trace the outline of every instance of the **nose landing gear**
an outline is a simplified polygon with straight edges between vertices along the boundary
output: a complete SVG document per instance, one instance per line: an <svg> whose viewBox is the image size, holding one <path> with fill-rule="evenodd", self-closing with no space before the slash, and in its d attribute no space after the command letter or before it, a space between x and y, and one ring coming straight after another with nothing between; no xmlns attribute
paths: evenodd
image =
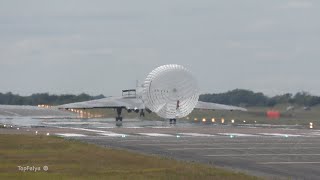
<svg viewBox="0 0 320 180"><path fill-rule="evenodd" d="M172 124L176 124L176 119L169 119L171 125Z"/></svg>

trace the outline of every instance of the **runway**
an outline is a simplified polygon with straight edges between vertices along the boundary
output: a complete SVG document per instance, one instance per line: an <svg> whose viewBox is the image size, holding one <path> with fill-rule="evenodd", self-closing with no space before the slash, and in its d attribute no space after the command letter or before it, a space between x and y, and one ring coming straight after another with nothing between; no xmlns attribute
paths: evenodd
<svg viewBox="0 0 320 180"><path fill-rule="evenodd" d="M209 138L205 137L182 137L178 139L175 137L153 137L139 136L122 138L108 137L99 137L78 137L77 139L107 147L128 149L149 154L154 154L181 160L195 161L242 171L259 176L268 177L279 177L297 179L318 179L320 176L319 167L320 169L320 141L316 138L296 138L252 137L243 137L231 138L219 136Z"/></svg>
<svg viewBox="0 0 320 180"><path fill-rule="evenodd" d="M20 127L15 124L12 128L0 128L0 133L6 133L41 134L45 135L47 134L80 140L86 142L112 148L120 148L147 154L158 155L182 160L198 162L226 168L249 173L254 175L271 178L314 179L319 179L320 175L320 131L316 130L302 129L278 128L240 127L229 125L205 124L201 123L179 122L175 125L171 125L167 122L159 121L143 121L136 119L126 120L121 124L116 124L113 119L46 119L44 120L37 120L38 126L32 127ZM7 123L11 120L10 119L0 120L0 123Z"/></svg>
<svg viewBox="0 0 320 180"><path fill-rule="evenodd" d="M319 179L320 175L319 169L320 167L320 142L319 138L311 134L292 134L288 136L283 129L279 134L271 133L268 135L261 135L245 129L246 133L232 133L232 131L240 131L235 128L222 128L231 132L227 134L215 133L220 131L218 126L210 129L212 133L208 134L209 129L205 128L204 132L200 129L194 129L192 133L186 133L184 129L175 129L176 132L185 132L172 134L173 129L158 129L150 133L148 129L139 129L142 133L126 135L118 133L114 134L100 134L103 136L94 136L72 137L76 139L106 147L127 149L144 153L158 155L183 160L199 162L241 171L260 176L271 178L277 177L278 178L307 179ZM127 132L132 132L129 128ZM268 131L264 129L259 131ZM127 130L121 130L122 133ZM290 133L295 133L290 130ZM189 128L188 132L191 132Z"/></svg>

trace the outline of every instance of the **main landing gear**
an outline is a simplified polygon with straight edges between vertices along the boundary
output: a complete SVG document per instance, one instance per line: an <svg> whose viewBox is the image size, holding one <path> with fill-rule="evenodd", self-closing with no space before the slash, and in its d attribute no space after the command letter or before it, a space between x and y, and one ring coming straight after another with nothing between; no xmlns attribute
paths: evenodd
<svg viewBox="0 0 320 180"><path fill-rule="evenodd" d="M145 114L143 109L141 109L140 113L140 117L145 117Z"/></svg>
<svg viewBox="0 0 320 180"><path fill-rule="evenodd" d="M176 124L176 119L169 119L171 125L172 124Z"/></svg>
<svg viewBox="0 0 320 180"><path fill-rule="evenodd" d="M121 117L122 109L123 108L116 108L117 114L116 121L122 121L123 118Z"/></svg>
<svg viewBox="0 0 320 180"><path fill-rule="evenodd" d="M122 110L124 108L121 107L117 107L119 108L115 108L115 109L117 113L117 115L115 119L117 120L115 121L122 121L123 117L121 116ZM145 113L143 109L141 109L140 112L140 117L145 117ZM139 109L138 109L136 110L134 111L138 113L139 113ZM130 111L131 113L131 110Z"/></svg>

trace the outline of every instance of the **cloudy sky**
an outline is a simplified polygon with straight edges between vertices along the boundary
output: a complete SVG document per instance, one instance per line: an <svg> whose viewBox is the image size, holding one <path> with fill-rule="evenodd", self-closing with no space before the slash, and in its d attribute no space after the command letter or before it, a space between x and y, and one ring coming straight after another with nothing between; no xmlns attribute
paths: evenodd
<svg viewBox="0 0 320 180"><path fill-rule="evenodd" d="M288 92L307 91L320 96L319 70L320 64L320 1L316 0L178 0L30 0L0 0L0 92L12 92L26 95L39 92L60 93L78 93L85 92L91 94L120 95L122 89L135 87L136 79L143 81L150 71L160 65L172 63L183 65L192 71L198 80L202 92L215 93L240 88L250 89L272 95Z"/></svg>

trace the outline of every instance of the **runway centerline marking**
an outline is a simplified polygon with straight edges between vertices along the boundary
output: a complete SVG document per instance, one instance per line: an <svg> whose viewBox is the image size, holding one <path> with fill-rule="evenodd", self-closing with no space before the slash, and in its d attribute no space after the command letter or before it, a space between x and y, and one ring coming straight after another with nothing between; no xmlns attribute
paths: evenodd
<svg viewBox="0 0 320 180"><path fill-rule="evenodd" d="M86 135L81 134L69 133L55 133L55 135L65 137L85 137Z"/></svg>
<svg viewBox="0 0 320 180"><path fill-rule="evenodd" d="M229 157L232 156L236 157L239 156L237 157L248 156L320 156L320 154L222 154L218 155L206 155L204 156L211 157L227 157L225 156Z"/></svg>
<svg viewBox="0 0 320 180"><path fill-rule="evenodd" d="M97 127L95 128L102 129L113 129L115 127Z"/></svg>
<svg viewBox="0 0 320 180"><path fill-rule="evenodd" d="M238 137L236 136L241 137L256 137L261 135L250 134L246 134L236 133L218 133L218 135L229 136L234 136Z"/></svg>
<svg viewBox="0 0 320 180"><path fill-rule="evenodd" d="M138 134L146 136L159 137L173 137L173 135L169 134L154 133L136 133Z"/></svg>
<svg viewBox="0 0 320 180"><path fill-rule="evenodd" d="M124 137L129 136L125 134L111 133L99 133L100 135L112 137Z"/></svg>
<svg viewBox="0 0 320 180"><path fill-rule="evenodd" d="M167 129L172 127L164 126L153 126L150 128L159 129Z"/></svg>
<svg viewBox="0 0 320 180"><path fill-rule="evenodd" d="M288 137L303 137L303 135L292 134L288 134L274 133L258 133L261 135L269 136L273 136Z"/></svg>
<svg viewBox="0 0 320 180"><path fill-rule="evenodd" d="M207 134L195 133L177 133L180 135L194 137L212 137L216 135Z"/></svg>
<svg viewBox="0 0 320 180"><path fill-rule="evenodd" d="M91 132L102 133L110 133L108 131L104 131L91 129L80 128L66 127L58 127L61 128L69 129L78 130Z"/></svg>
<svg viewBox="0 0 320 180"><path fill-rule="evenodd" d="M110 131L106 131L91 129L80 128L76 128L68 127L68 129L72 129L77 130L85 131L98 133L100 135L112 137L124 137L129 135L116 133Z"/></svg>

